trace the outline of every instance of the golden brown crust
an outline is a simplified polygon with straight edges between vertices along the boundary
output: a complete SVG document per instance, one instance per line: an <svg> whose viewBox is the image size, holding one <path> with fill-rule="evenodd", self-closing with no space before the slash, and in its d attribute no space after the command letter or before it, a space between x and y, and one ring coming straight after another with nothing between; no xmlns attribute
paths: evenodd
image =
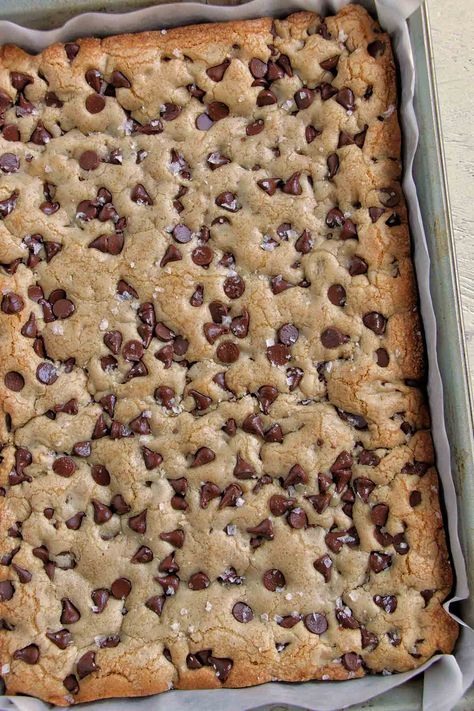
<svg viewBox="0 0 474 711"><path fill-rule="evenodd" d="M438 651L451 652L458 628L442 606L453 582L440 510L428 409L420 385L424 361L406 211L400 184L400 135L396 106L396 77L389 39L361 7L350 5L325 21L304 11L274 22L269 18L57 44L34 57L11 45L0 49L0 103L4 114L0 139L0 299L0 440L3 444L0 466L2 544L0 572L1 662L8 693L29 693L59 705L115 696L139 696L174 689L241 687L273 680L346 679L372 672L413 670ZM62 650L47 634L67 629ZM161 533L182 529L185 539L163 540ZM116 586L123 578L132 585L124 598Z"/></svg>

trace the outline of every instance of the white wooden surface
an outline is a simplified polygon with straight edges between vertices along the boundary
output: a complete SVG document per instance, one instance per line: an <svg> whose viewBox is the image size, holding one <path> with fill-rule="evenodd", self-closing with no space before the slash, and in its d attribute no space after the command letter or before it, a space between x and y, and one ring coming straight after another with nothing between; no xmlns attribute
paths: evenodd
<svg viewBox="0 0 474 711"><path fill-rule="evenodd" d="M434 54L449 185L462 298L464 322L469 355L471 380L474 384L474 0L428 0Z"/></svg>

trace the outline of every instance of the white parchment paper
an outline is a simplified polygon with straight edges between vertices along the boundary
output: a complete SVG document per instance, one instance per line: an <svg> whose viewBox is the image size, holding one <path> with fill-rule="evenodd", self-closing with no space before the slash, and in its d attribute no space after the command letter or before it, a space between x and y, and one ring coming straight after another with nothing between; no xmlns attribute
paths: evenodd
<svg viewBox="0 0 474 711"><path fill-rule="evenodd" d="M172 691L157 696L139 699L114 699L82 705L84 711L189 711L199 709L214 711L240 711L269 704L287 705L315 711L333 711L363 702L398 686L424 671L422 711L450 711L474 681L474 631L457 618L461 626L461 633L453 655L437 655L417 670L389 676L375 676L341 682L310 682L295 684L274 683L243 689L226 689L206 691ZM404 173L403 186L409 209L412 240L429 364L428 390L438 469L442 481L450 546L456 581L454 595L446 605L467 598L469 594L463 557L458 535L457 501L450 466L450 451L444 423L443 394L436 353L436 324L429 284L429 256L412 171L413 160L418 140L418 129L413 104L415 69L406 19L420 6L422 0L353 0L376 12L383 28L390 33L400 70L401 80L400 110L404 142ZM282 16L297 10L312 10L323 15L331 14L347 4L349 0L254 0L236 7L219 7L190 2L157 6L124 14L87 13L72 19L61 28L49 31L30 30L6 21L0 21L0 43L17 44L30 51L40 51L53 42L62 42L82 36L112 34L162 28L204 21L221 21L270 15ZM45 711L52 707L40 701L24 697L0 697L0 711Z"/></svg>

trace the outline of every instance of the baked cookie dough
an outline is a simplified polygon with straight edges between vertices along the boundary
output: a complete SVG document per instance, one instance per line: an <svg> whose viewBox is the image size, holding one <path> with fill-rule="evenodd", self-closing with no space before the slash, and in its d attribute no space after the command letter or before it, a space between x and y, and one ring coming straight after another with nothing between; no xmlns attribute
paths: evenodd
<svg viewBox="0 0 474 711"><path fill-rule="evenodd" d="M0 417L1 464L0 662L7 693L26 693L60 705L107 697L151 694L173 688L241 687L275 680L342 679L414 669L438 651L451 652L458 628L441 606L452 586L424 388L424 354L401 173L395 68L389 38L361 7L349 5L331 18L303 12L278 21L267 18L57 44L34 56L7 45L0 51Z"/></svg>

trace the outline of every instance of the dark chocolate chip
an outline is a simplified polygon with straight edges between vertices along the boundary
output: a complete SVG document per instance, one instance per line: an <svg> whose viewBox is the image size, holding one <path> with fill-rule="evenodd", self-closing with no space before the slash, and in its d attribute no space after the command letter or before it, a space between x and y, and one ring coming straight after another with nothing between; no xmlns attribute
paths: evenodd
<svg viewBox="0 0 474 711"><path fill-rule="evenodd" d="M232 615L238 622L243 623L247 623L252 621L253 617L253 611L250 606L243 602L238 602L233 605L232 611Z"/></svg>
<svg viewBox="0 0 474 711"><path fill-rule="evenodd" d="M320 635L324 633L328 629L328 625L326 617L323 613L314 612L309 614L304 617L304 624L306 628L310 633Z"/></svg>

